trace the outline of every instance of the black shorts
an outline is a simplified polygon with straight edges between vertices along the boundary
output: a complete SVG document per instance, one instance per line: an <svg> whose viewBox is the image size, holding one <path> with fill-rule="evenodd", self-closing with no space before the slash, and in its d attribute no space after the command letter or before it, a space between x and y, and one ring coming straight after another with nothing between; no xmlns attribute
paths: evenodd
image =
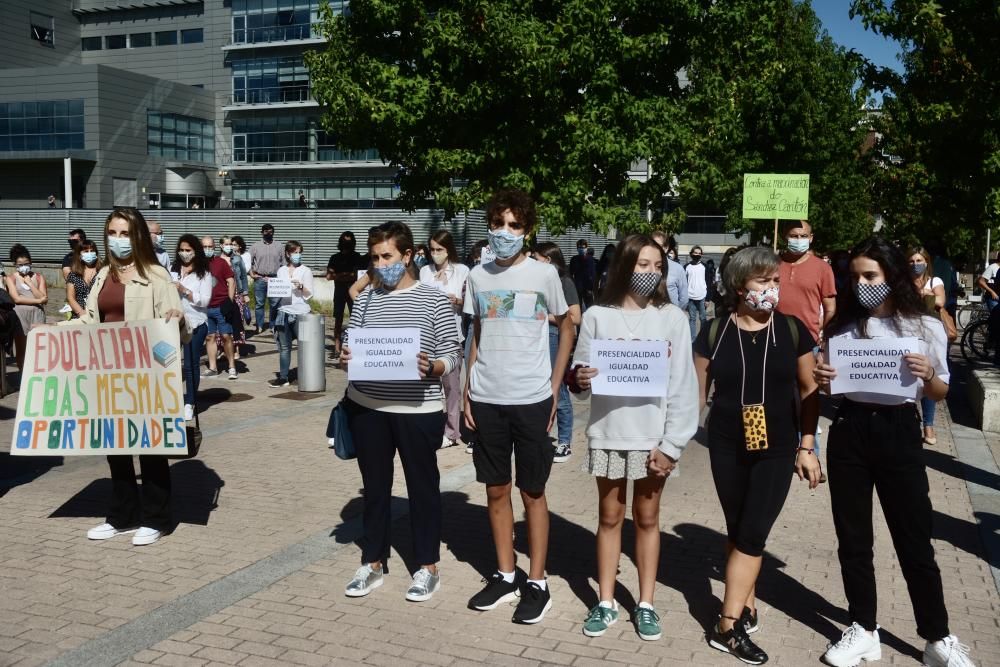
<svg viewBox="0 0 1000 667"><path fill-rule="evenodd" d="M501 485L512 482L511 457L513 453L517 488L528 493L543 493L549 476L553 461L554 449L549 439L548 428L553 399L550 397L538 403L522 405L502 405L472 401L470 406L477 428L478 439L473 452L473 461L476 469L477 481L489 485Z"/></svg>

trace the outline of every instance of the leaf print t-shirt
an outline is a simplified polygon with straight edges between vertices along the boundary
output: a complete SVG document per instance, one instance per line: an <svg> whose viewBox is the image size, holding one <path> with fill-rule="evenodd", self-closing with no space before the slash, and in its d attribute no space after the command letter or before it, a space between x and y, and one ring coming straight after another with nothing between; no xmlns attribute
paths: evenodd
<svg viewBox="0 0 1000 667"><path fill-rule="evenodd" d="M472 400L489 404L526 405L541 402L552 395L549 349L548 314L564 315L568 309L557 270L552 266L527 258L512 266L501 266L493 262L477 266L469 274L463 311L478 318L481 330L476 362L470 369L470 395Z"/></svg>

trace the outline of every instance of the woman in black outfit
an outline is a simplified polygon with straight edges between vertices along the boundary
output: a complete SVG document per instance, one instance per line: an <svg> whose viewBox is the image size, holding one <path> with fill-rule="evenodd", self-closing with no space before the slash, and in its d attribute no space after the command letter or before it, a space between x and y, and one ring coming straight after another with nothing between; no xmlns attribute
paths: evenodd
<svg viewBox="0 0 1000 667"><path fill-rule="evenodd" d="M779 294L779 259L769 248L753 247L736 252L727 264L724 277L727 312L704 326L693 344L703 406L713 380L716 387L707 427L712 473L725 517L728 535L725 592L720 620L709 633L711 647L731 654L749 664L764 664L768 656L747 635L758 630L755 602L755 586L767 537L786 499L794 472L813 488L819 483L820 467L813 450L818 414L818 394L812 375L815 362L812 350L815 343L802 321L775 312Z"/></svg>

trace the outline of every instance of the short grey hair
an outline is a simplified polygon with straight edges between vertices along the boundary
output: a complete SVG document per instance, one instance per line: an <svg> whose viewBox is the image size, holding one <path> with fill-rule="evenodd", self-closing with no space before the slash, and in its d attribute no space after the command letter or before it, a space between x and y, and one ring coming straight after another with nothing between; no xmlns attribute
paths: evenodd
<svg viewBox="0 0 1000 667"><path fill-rule="evenodd" d="M779 266L779 256L770 248L757 246L745 248L734 253L729 259L722 277L726 304L729 309L735 311L740 298L739 291L744 289L747 282L751 279L764 275L772 274Z"/></svg>

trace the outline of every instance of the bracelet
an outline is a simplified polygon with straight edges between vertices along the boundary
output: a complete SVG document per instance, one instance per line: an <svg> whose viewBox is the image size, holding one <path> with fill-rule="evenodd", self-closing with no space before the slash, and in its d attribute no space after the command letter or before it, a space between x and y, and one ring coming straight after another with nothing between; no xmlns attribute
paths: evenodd
<svg viewBox="0 0 1000 667"><path fill-rule="evenodd" d="M929 382L933 380L936 376L936 370L932 365L931 369L932 373L931 377L926 380L926 382Z"/></svg>
<svg viewBox="0 0 1000 667"><path fill-rule="evenodd" d="M808 448L800 446L796 449L796 453L803 451L809 452L811 454L815 455L815 451L814 448Z"/></svg>

